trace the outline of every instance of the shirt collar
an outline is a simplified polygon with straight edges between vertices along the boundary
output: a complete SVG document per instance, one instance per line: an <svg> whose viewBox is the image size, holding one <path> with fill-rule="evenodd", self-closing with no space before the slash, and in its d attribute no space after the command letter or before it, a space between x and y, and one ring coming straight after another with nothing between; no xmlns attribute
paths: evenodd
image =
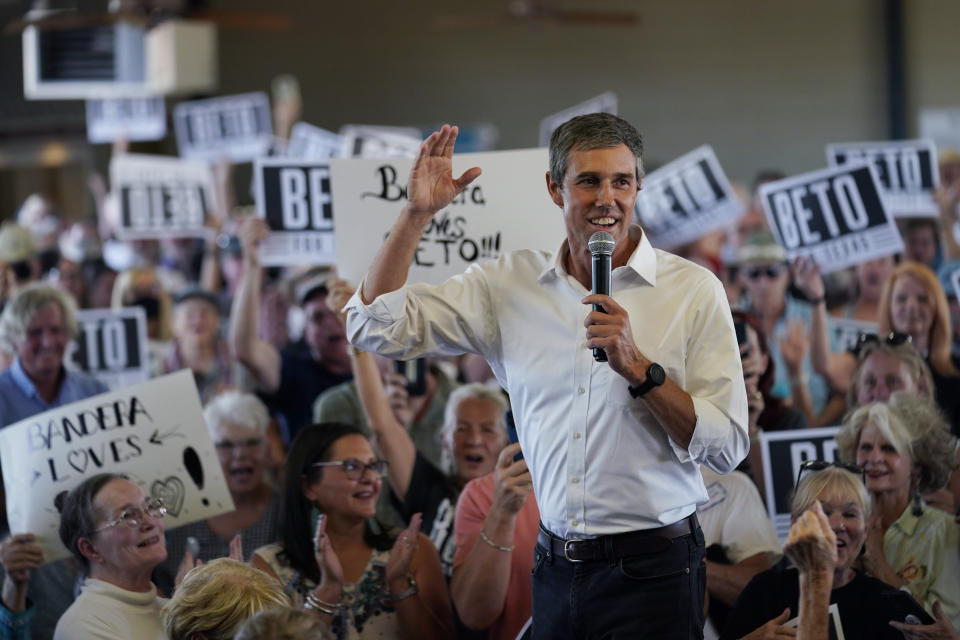
<svg viewBox="0 0 960 640"><path fill-rule="evenodd" d="M37 399L45 405L50 405L38 393L35 385L24 370L18 356L14 361L10 368L11 376L15 383L27 397ZM57 397L60 398L71 381L65 370L61 366L62 382Z"/></svg>
<svg viewBox="0 0 960 640"><path fill-rule="evenodd" d="M912 536L919 524L919 517L914 514L914 505L912 499L902 514L892 525L901 529L906 536ZM924 508L931 508L925 505L924 505Z"/></svg>
<svg viewBox="0 0 960 640"><path fill-rule="evenodd" d="M637 246L627 262L626 267L632 270L652 286L656 286L656 254L646 235L639 225L631 225L628 230L629 237L637 242ZM554 252L554 259L552 263L548 263L538 276L538 282L542 282L549 277L561 278L567 275L564 267L564 263L569 252L569 242L565 237L558 250Z"/></svg>

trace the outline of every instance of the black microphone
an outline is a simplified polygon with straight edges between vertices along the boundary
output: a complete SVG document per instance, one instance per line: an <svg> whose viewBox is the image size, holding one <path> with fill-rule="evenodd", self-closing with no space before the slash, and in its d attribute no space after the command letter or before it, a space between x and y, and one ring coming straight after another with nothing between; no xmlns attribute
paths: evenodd
<svg viewBox="0 0 960 640"><path fill-rule="evenodd" d="M597 231L589 238L588 247L592 255L592 294L610 295L612 286L611 281L611 258L615 245L615 241L612 235L605 231ZM599 362L607 361L606 352L601 348L593 348L594 359ZM593 311L606 312L601 305L593 304Z"/></svg>

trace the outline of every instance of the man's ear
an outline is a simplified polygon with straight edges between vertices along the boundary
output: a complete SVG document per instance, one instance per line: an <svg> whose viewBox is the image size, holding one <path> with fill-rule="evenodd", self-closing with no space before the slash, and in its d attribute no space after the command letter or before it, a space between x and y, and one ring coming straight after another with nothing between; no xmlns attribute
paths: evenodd
<svg viewBox="0 0 960 640"><path fill-rule="evenodd" d="M105 563L105 560L89 538L80 538L77 543L77 547L81 554L92 564L101 564Z"/></svg>
<svg viewBox="0 0 960 640"><path fill-rule="evenodd" d="M547 171L545 176L548 192L552 200L558 207L563 208L564 204L562 193L562 185L553 181L550 171Z"/></svg>

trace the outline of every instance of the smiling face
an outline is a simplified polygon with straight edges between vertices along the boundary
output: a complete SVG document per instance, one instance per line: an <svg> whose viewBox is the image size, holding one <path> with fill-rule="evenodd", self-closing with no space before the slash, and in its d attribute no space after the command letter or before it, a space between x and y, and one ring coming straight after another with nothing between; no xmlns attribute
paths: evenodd
<svg viewBox="0 0 960 640"><path fill-rule="evenodd" d="M69 337L63 312L58 303L49 302L39 308L27 326L23 342L16 351L24 370L33 381L47 381L59 375Z"/></svg>
<svg viewBox="0 0 960 640"><path fill-rule="evenodd" d="M919 394L917 382L912 375L909 367L905 362L882 350L877 350L870 353L861 367L856 388L856 395L858 406L875 401L886 402L892 393L902 391L911 394Z"/></svg>
<svg viewBox="0 0 960 640"><path fill-rule="evenodd" d="M306 498L315 504L320 511L330 516L337 516L353 519L366 519L374 516L378 497L382 486L382 478L372 470L364 469L361 476L356 480L350 479L342 466L327 466L322 468L318 478L302 487ZM329 462L334 462L355 459L364 464L369 464L377 459L365 437L358 434L350 434L340 438L331 446Z"/></svg>
<svg viewBox="0 0 960 640"><path fill-rule="evenodd" d="M229 491L235 496L246 494L258 489L263 480L269 454L266 438L257 430L224 419L211 433L222 469L226 478Z"/></svg>
<svg viewBox="0 0 960 640"><path fill-rule="evenodd" d="M93 534L89 540L97 555L90 558L92 577L104 572L135 575L151 570L167 558L163 518L152 518L141 510L137 527L129 527L123 521ZM129 509L141 509L147 496L139 486L128 480L119 478L110 481L98 492L93 501L94 510L97 516L97 528L103 527Z"/></svg>
<svg viewBox="0 0 960 640"><path fill-rule="evenodd" d="M895 266L892 256L887 256L861 263L856 266L856 274L860 298L869 301L879 301L883 286L887 278Z"/></svg>
<svg viewBox="0 0 960 640"><path fill-rule="evenodd" d="M216 340L220 325L220 319L219 310L205 300L198 298L188 298L175 306L172 321L172 326L174 334L178 340L198 344L209 344Z"/></svg>
<svg viewBox="0 0 960 640"><path fill-rule="evenodd" d="M742 267L739 272L739 277L750 298L751 308L754 312L762 316L779 313L785 303L786 297L786 291L789 284L789 272L786 264L779 262L763 262L749 264Z"/></svg>
<svg viewBox="0 0 960 640"><path fill-rule="evenodd" d="M934 318L934 302L932 296L918 279L908 274L904 274L895 281L891 294L891 307L890 311L893 329L898 332L911 335L915 344L926 344Z"/></svg>
<svg viewBox="0 0 960 640"><path fill-rule="evenodd" d="M504 420L500 407L494 401L484 398L466 398L457 406L457 422L453 437L453 450L458 479L462 484L492 472L500 452L507 442Z"/></svg>
<svg viewBox="0 0 960 640"><path fill-rule="evenodd" d="M841 493L837 495L826 491L817 496L829 521L830 526L836 535L838 556L837 571L845 571L850 569L858 556L867 536L866 523L866 515L863 508L856 496L848 493Z"/></svg>
<svg viewBox="0 0 960 640"><path fill-rule="evenodd" d="M906 495L910 493L913 469L913 462L908 453L899 453L893 445L874 424L869 423L861 432L857 448L857 464L865 469L867 489L873 493L889 492Z"/></svg>
<svg viewBox="0 0 960 640"><path fill-rule="evenodd" d="M547 185L552 199L563 211L570 251L575 260L590 259L588 241L592 234L601 230L610 233L616 242L612 262L614 266L624 265L635 247L629 240L628 231L633 219L634 205L640 184L637 179L637 160L625 143L615 147L581 150L574 149L569 152L566 173L561 184L554 182L548 172Z"/></svg>

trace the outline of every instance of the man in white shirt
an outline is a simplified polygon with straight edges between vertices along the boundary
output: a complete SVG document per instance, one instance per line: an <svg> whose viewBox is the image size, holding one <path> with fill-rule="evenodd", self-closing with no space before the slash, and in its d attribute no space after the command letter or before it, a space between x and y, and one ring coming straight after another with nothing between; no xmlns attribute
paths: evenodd
<svg viewBox="0 0 960 640"><path fill-rule="evenodd" d="M568 121L553 134L546 184L550 197L563 212L567 238L556 253L517 250L489 263L477 264L441 285L405 284L407 271L423 231L431 218L481 173L476 166L454 180L451 160L458 129L446 125L426 139L410 173L407 203L355 296L348 304L348 337L353 344L397 359L468 352L482 354L510 396L543 522L533 563L534 633L535 638L620 637L668 639L701 637L704 583L703 537L695 518L696 505L707 498L699 470L701 462L722 473L732 470L747 452L746 405L739 354L723 286L709 271L653 248L640 228L631 224L642 173L640 136L628 122L607 114L593 114ZM587 240L600 229L614 236L612 296L590 295L592 259ZM607 362L594 360L593 348L605 350ZM605 311L591 311L591 304L600 304Z"/></svg>

